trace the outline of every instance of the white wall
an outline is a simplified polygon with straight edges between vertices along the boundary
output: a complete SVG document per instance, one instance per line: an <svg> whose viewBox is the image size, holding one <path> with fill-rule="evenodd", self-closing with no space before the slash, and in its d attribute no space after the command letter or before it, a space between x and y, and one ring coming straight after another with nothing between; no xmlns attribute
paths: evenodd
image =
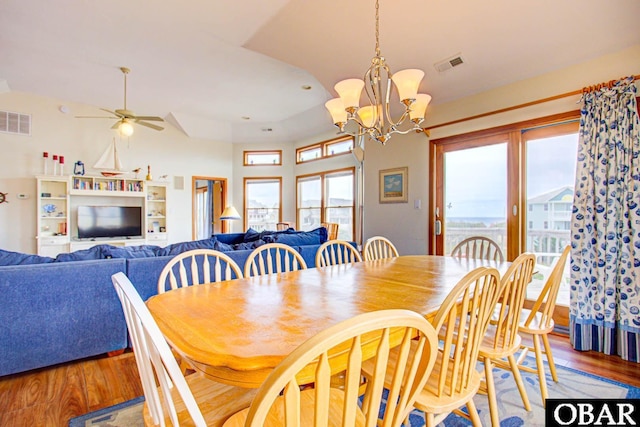
<svg viewBox="0 0 640 427"><path fill-rule="evenodd" d="M66 174L72 173L73 164L78 160L84 161L87 175L100 175L92 167L110 143L113 137L117 138L120 158L125 169L143 168L142 177L146 176L146 169L149 164L154 180L166 174L170 183L167 228L170 242L191 240L191 176L196 175L224 177L229 178L229 184L233 185L232 144L190 138L167 122L164 130L159 132L137 125L134 134L129 140L119 138L116 131L109 129L114 121L103 119L78 119L73 116L80 115L102 116L102 112L96 107L22 93L12 92L0 94L0 110L15 112L32 115L32 135L28 136L0 133L0 192L8 193L8 203L0 205L0 248L8 250L34 253L36 249L35 241L36 229L36 212L35 175L42 174L42 155L44 151L65 156ZM175 176L184 177L184 190L175 190L173 182ZM70 109L68 115L59 111L59 107L64 104ZM28 199L17 199L17 194L26 194Z"/></svg>

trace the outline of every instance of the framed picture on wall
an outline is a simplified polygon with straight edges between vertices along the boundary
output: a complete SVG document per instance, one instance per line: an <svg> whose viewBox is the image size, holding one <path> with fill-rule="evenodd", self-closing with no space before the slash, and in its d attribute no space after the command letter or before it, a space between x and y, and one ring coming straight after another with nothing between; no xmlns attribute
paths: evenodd
<svg viewBox="0 0 640 427"><path fill-rule="evenodd" d="M387 169L379 171L379 203L408 203L408 167L401 167L399 168Z"/></svg>

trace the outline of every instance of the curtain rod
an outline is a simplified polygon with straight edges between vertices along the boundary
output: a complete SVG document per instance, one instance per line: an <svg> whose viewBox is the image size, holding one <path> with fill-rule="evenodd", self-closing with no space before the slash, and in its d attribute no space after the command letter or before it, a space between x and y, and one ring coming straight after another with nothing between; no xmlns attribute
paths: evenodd
<svg viewBox="0 0 640 427"><path fill-rule="evenodd" d="M535 105L552 101L571 96L580 95L607 86L609 87L618 80L610 80L612 81L601 83L596 85L585 87L581 89L553 96L513 106L487 112L463 118L426 127L423 129L426 133L433 129L459 123L471 120L485 117L510 111ZM634 75L633 77L634 81L640 80L640 75Z"/></svg>

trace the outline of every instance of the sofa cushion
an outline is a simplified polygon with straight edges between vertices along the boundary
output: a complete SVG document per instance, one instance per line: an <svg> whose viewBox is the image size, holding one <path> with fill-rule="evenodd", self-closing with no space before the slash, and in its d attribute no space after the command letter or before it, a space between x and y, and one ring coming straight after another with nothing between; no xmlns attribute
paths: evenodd
<svg viewBox="0 0 640 427"><path fill-rule="evenodd" d="M246 232L243 239L244 242L252 242L261 238L261 233L251 228L249 228Z"/></svg>
<svg viewBox="0 0 640 427"><path fill-rule="evenodd" d="M224 243L218 240L217 239L215 243L213 249L218 251L225 252L233 251L235 245Z"/></svg>
<svg viewBox="0 0 640 427"><path fill-rule="evenodd" d="M122 247L110 246L110 245L103 249L106 258L126 258L124 259L136 258L155 257L162 248L158 246L150 245L128 246Z"/></svg>
<svg viewBox="0 0 640 427"><path fill-rule="evenodd" d="M55 262L62 262L81 261L101 259L105 259L106 257L103 250L110 245L97 245L87 249L79 250L69 253L62 253L57 255Z"/></svg>
<svg viewBox="0 0 640 427"><path fill-rule="evenodd" d="M190 250L199 249L214 249L216 238L212 237L207 239L192 241L182 242L169 245L167 247L159 249L156 254L159 256L176 255Z"/></svg>
<svg viewBox="0 0 640 427"><path fill-rule="evenodd" d="M0 266L19 265L40 264L45 263L49 263L54 262L54 258L16 252L8 251L0 249Z"/></svg>
<svg viewBox="0 0 640 427"><path fill-rule="evenodd" d="M320 227L314 230L306 232L301 231L297 231L293 233L285 231L286 232L274 233L272 236L275 242L293 246L319 245L327 241L327 231L325 227Z"/></svg>

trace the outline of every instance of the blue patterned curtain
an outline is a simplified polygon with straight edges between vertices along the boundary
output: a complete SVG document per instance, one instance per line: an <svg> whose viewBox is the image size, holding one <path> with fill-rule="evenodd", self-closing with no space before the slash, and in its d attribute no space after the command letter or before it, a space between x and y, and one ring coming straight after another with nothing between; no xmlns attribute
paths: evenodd
<svg viewBox="0 0 640 427"><path fill-rule="evenodd" d="M638 362L640 357L640 125L636 103L636 88L632 76L607 87L585 94L581 114L574 201L571 230L572 236L571 268L570 319L571 343L576 350L594 350L608 354L617 354L626 360Z"/></svg>

